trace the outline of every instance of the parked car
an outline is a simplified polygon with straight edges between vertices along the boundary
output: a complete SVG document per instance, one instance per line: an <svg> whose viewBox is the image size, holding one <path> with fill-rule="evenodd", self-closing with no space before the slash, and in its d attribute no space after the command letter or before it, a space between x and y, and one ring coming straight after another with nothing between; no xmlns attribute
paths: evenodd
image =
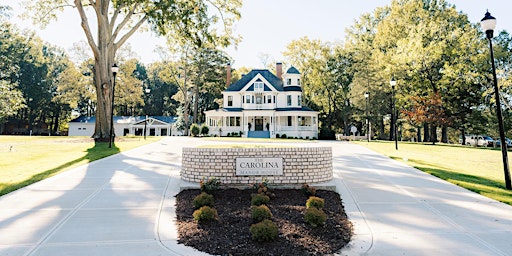
<svg viewBox="0 0 512 256"><path fill-rule="evenodd" d="M512 140L508 138L505 138L506 143L507 147L508 148L512 147ZM501 140L500 138L496 138L495 140L497 148L498 147L502 146L501 145Z"/></svg>
<svg viewBox="0 0 512 256"><path fill-rule="evenodd" d="M485 147L493 147L495 142L491 137L484 135L466 135L466 145L470 146ZM460 138L460 142L462 145L462 141Z"/></svg>

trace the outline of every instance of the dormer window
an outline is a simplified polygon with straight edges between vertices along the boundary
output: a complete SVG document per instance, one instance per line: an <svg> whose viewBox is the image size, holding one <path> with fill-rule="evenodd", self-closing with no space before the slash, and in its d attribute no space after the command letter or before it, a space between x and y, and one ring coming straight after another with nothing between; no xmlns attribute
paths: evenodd
<svg viewBox="0 0 512 256"><path fill-rule="evenodd" d="M228 96L228 106L233 106L233 96Z"/></svg>
<svg viewBox="0 0 512 256"><path fill-rule="evenodd" d="M264 89L264 87L263 82L255 82L254 85L254 91L263 91Z"/></svg>
<svg viewBox="0 0 512 256"><path fill-rule="evenodd" d="M291 85L291 80L289 77L287 80L287 85Z"/></svg>
<svg viewBox="0 0 512 256"><path fill-rule="evenodd" d="M249 104L250 102L251 104L251 95L247 94L245 97L245 103Z"/></svg>

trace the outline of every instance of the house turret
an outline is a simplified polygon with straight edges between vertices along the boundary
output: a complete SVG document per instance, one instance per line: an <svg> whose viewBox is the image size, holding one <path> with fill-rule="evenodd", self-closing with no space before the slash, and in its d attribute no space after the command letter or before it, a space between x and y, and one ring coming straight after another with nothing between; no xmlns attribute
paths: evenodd
<svg viewBox="0 0 512 256"><path fill-rule="evenodd" d="M300 73L295 67L291 66L283 76L283 86L285 91L302 91L301 79L301 75Z"/></svg>

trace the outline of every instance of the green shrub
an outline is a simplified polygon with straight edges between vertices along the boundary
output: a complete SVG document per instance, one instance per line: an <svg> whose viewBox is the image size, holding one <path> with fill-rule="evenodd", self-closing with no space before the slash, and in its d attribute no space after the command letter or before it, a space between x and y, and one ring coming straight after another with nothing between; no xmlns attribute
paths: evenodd
<svg viewBox="0 0 512 256"><path fill-rule="evenodd" d="M199 134L200 130L200 129L199 125L194 123L194 124L191 125L190 130L191 134L195 137Z"/></svg>
<svg viewBox="0 0 512 256"><path fill-rule="evenodd" d="M209 127L207 125L203 124L201 127L200 132L200 134L204 136L208 135L209 131Z"/></svg>
<svg viewBox="0 0 512 256"><path fill-rule="evenodd" d="M306 209L305 216L305 222L314 227L321 226L325 224L326 218L326 214L321 210L313 207L311 208Z"/></svg>
<svg viewBox="0 0 512 256"><path fill-rule="evenodd" d="M316 188L312 187L311 188L308 184L304 184L301 189L305 195L309 197L310 196L315 196L316 194Z"/></svg>
<svg viewBox="0 0 512 256"><path fill-rule="evenodd" d="M252 239L256 241L261 242L273 241L278 235L278 228L275 223L274 223L270 220L266 219L256 224L251 225L250 230L250 231L252 235Z"/></svg>
<svg viewBox="0 0 512 256"><path fill-rule="evenodd" d="M193 200L193 204L196 209L201 207L204 206L208 206L213 207L214 205L214 199L212 195L205 193L207 192L202 192L202 193L196 196Z"/></svg>
<svg viewBox="0 0 512 256"><path fill-rule="evenodd" d="M280 138L280 134L276 134L276 138Z"/></svg>
<svg viewBox="0 0 512 256"><path fill-rule="evenodd" d="M201 180L200 183L200 187L201 191L205 192L209 194L214 194L219 188L221 183L219 179L215 178L211 178L207 180Z"/></svg>
<svg viewBox="0 0 512 256"><path fill-rule="evenodd" d="M195 221L200 222L205 222L209 221L216 220L218 219L218 215L216 209L212 208L208 206L204 206L193 212L193 217Z"/></svg>
<svg viewBox="0 0 512 256"><path fill-rule="evenodd" d="M282 134L281 137L281 138L286 139L287 137L287 135L286 134Z"/></svg>
<svg viewBox="0 0 512 256"><path fill-rule="evenodd" d="M269 196L262 194L252 194L251 197L251 205L255 206L259 206L263 204L267 204L270 200Z"/></svg>
<svg viewBox="0 0 512 256"><path fill-rule="evenodd" d="M306 208L313 208L322 209L324 206L324 199L315 196L311 196L306 202Z"/></svg>
<svg viewBox="0 0 512 256"><path fill-rule="evenodd" d="M260 222L266 219L272 219L272 214L269 208L265 205L261 205L259 206L255 206L251 207L251 216L254 222Z"/></svg>

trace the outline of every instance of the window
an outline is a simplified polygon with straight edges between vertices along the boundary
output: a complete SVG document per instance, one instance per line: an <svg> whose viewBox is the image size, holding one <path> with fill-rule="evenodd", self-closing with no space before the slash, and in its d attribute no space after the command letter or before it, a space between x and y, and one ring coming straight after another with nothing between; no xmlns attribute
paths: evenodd
<svg viewBox="0 0 512 256"><path fill-rule="evenodd" d="M289 77L287 80L287 85L291 85L291 80Z"/></svg>
<svg viewBox="0 0 512 256"><path fill-rule="evenodd" d="M256 104L262 104L263 103L262 99L262 95L257 95L256 98Z"/></svg>
<svg viewBox="0 0 512 256"><path fill-rule="evenodd" d="M250 99L251 101L251 96L250 95L246 95L245 97L246 99L245 103L251 103L251 102Z"/></svg>
<svg viewBox="0 0 512 256"><path fill-rule="evenodd" d="M233 96L228 96L228 106L233 106Z"/></svg>
<svg viewBox="0 0 512 256"><path fill-rule="evenodd" d="M287 119L288 123L288 126L292 126L292 117L290 116L288 116L288 121Z"/></svg>
<svg viewBox="0 0 512 256"><path fill-rule="evenodd" d="M300 85L300 79L297 79L297 85Z"/></svg>
<svg viewBox="0 0 512 256"><path fill-rule="evenodd" d="M240 117L229 117L229 122L228 126L240 126Z"/></svg>
<svg viewBox="0 0 512 256"><path fill-rule="evenodd" d="M272 103L272 95L267 95L267 103Z"/></svg>
<svg viewBox="0 0 512 256"><path fill-rule="evenodd" d="M291 95L287 95L287 106L291 106L292 104L292 99Z"/></svg>
<svg viewBox="0 0 512 256"><path fill-rule="evenodd" d="M254 85L254 91L263 91L264 89L263 82L255 82Z"/></svg>
<svg viewBox="0 0 512 256"><path fill-rule="evenodd" d="M299 95L297 96L298 102L298 106L301 106L301 96Z"/></svg>

